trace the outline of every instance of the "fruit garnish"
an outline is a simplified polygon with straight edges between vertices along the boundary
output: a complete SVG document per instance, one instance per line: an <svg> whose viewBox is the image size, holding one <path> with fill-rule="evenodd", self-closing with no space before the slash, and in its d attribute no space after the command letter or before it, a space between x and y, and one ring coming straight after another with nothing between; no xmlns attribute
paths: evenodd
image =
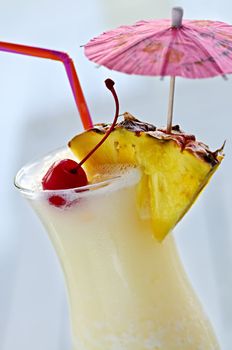
<svg viewBox="0 0 232 350"><path fill-rule="evenodd" d="M85 186L89 183L88 182L86 174L82 167L76 162L70 159L63 159L65 160L58 161L52 164L52 165L49 169L45 175L42 180L42 186L44 190L57 190L73 188Z"/></svg>
<svg viewBox="0 0 232 350"><path fill-rule="evenodd" d="M75 162L76 161L70 159L66 159L53 163L46 173L42 179L42 186L43 190L62 190L74 188L81 187L88 185L88 181L87 176L82 166L93 154L105 141L108 137L114 128L117 122L119 111L119 104L118 99L116 93L114 89L114 82L110 79L106 79L105 82L106 87L110 90L114 98L116 107L115 116L110 128L106 131L104 136L99 141L83 158L79 163ZM63 206L66 204L66 200L61 196L57 195L53 195L48 198L50 203L56 206Z"/></svg>
<svg viewBox="0 0 232 350"><path fill-rule="evenodd" d="M215 171L223 158L222 149L212 152L209 149L205 144L197 141L193 135L186 134L177 126L172 127L171 133L167 133L166 130L159 129L150 124L142 122L134 118L130 113L124 113L124 121L117 124L106 141L102 145L85 163L85 168L89 176L93 176L97 172L101 172L102 165L113 164L126 164L136 166L141 169L142 175L138 188L137 197L139 208L141 213L148 202L154 232L154 236L161 242L171 229L172 230L192 205ZM109 129L111 125L101 124L97 124L91 129L76 136L68 143L72 151L79 159L82 158L102 139Z"/></svg>

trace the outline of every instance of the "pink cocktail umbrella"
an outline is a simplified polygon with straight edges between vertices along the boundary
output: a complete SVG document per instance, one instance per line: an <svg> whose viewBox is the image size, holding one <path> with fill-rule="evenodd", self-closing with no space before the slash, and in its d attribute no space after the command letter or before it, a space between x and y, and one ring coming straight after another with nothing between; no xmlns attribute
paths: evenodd
<svg viewBox="0 0 232 350"><path fill-rule="evenodd" d="M182 20L183 14L183 9L175 6L172 10L172 20L167 19L161 20L140 21L131 26L121 26L114 30L106 32L95 38L85 45L85 54L90 60L114 70L130 74L134 74L152 76L171 76L168 113L167 122L167 132L171 132L175 81L175 77L178 76L189 78L205 78L232 73L232 26L222 22L206 20Z"/></svg>

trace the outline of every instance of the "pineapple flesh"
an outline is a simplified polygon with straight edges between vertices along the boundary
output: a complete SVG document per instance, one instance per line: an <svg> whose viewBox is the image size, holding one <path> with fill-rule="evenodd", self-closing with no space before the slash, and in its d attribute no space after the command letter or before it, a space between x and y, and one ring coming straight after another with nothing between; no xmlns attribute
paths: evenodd
<svg viewBox="0 0 232 350"><path fill-rule="evenodd" d="M156 128L155 126L140 121L128 113L124 113L124 121L118 124L106 140L96 152L88 159L84 165L89 178L93 177L97 172L101 172L102 166L107 165L122 164L139 167L142 174L140 182L138 185L137 196L138 205L142 213L143 208L148 205L152 221L154 235L158 241L162 241L165 237L175 226L192 205L215 171L223 158L222 149L211 152L206 145L195 140L194 136L183 133L178 126L173 127L171 134L167 134L164 130ZM69 142L69 146L73 152L80 160L86 156L102 138L110 126L106 124L99 124L93 128L76 136Z"/></svg>

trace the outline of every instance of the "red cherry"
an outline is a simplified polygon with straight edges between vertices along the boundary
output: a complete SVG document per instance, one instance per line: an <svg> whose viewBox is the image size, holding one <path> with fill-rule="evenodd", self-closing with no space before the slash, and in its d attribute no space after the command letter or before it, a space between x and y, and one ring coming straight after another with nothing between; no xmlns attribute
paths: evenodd
<svg viewBox="0 0 232 350"><path fill-rule="evenodd" d="M83 163L97 150L110 134L113 130L117 122L119 114L119 103L118 98L116 92L114 88L114 82L110 79L105 80L105 81L106 86L111 92L113 96L115 101L116 109L114 119L112 124L99 143L83 158L79 164L74 161L69 159L65 159L60 161L55 162L49 169L45 175L42 180L42 184L43 190L62 190L85 186L89 184L85 172L82 167ZM63 206L67 204L66 199L59 195L51 195L49 198L49 202L53 205L59 207Z"/></svg>
<svg viewBox="0 0 232 350"><path fill-rule="evenodd" d="M53 195L51 196L50 196L48 200L50 204L51 204L57 207L61 207L65 205L66 205L66 198L65 200L62 196L58 195Z"/></svg>
<svg viewBox="0 0 232 350"><path fill-rule="evenodd" d="M78 165L78 163L70 159L63 159L65 160L58 161L52 164L52 165L44 176L42 180L42 186L44 190L59 190L80 187L87 185L88 183L87 177L82 167Z"/></svg>

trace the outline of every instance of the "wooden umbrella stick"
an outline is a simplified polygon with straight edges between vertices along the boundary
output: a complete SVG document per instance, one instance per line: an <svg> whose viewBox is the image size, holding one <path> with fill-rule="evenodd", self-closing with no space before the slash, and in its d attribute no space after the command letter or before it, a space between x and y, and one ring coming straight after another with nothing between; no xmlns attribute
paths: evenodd
<svg viewBox="0 0 232 350"><path fill-rule="evenodd" d="M171 133L172 129L173 110L174 102L175 83L175 76L174 76L170 78L170 82L169 97L168 107L167 122L167 133Z"/></svg>

